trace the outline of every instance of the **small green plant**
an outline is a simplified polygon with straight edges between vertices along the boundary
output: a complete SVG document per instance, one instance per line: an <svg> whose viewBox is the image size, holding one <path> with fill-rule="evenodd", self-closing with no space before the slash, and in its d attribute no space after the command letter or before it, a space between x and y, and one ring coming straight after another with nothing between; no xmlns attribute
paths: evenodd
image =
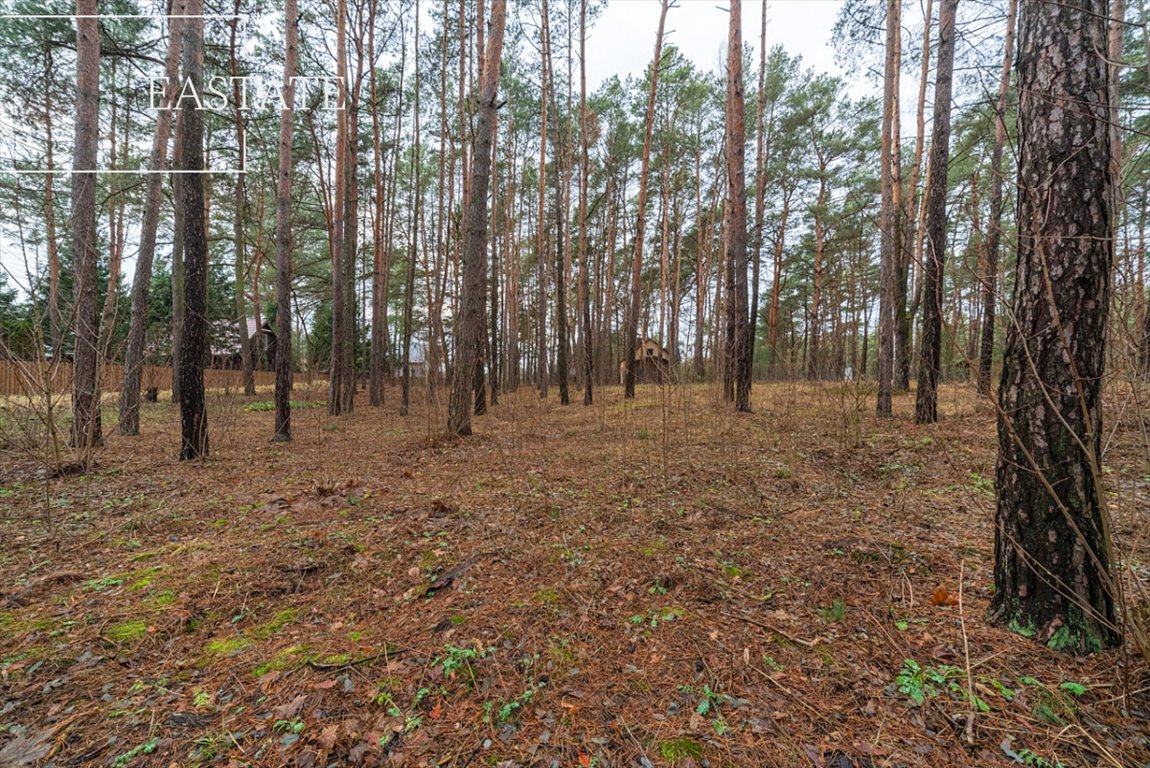
<svg viewBox="0 0 1150 768"><path fill-rule="evenodd" d="M1064 727L1076 717L1078 707L1075 700L1085 694L1087 690L1086 686L1068 680L1055 687L1050 687L1031 677L1023 677L1020 682L1035 689L1035 697L1031 712L1035 717L1050 725L1057 727Z"/></svg>
<svg viewBox="0 0 1150 768"><path fill-rule="evenodd" d="M90 591L101 591L123 585L123 579L115 577L106 577L97 580L93 580L85 583L84 588Z"/></svg>
<svg viewBox="0 0 1150 768"><path fill-rule="evenodd" d="M291 720L283 719L275 721L272 728L273 732L281 732L299 735L305 728L305 723L297 717Z"/></svg>
<svg viewBox="0 0 1150 768"><path fill-rule="evenodd" d="M724 704L729 703L733 698L727 694L717 692L711 689L709 685L705 685L698 701L694 709L699 715L706 716ZM695 693L693 686L686 685L680 686L680 690L690 695Z"/></svg>
<svg viewBox="0 0 1150 768"><path fill-rule="evenodd" d="M994 479L991 477L983 477L980 473L972 471L970 474L971 485L976 492L992 496L994 495Z"/></svg>
<svg viewBox="0 0 1150 768"><path fill-rule="evenodd" d="M773 656L765 655L763 657L763 661L766 666L773 671L781 671L784 667L776 661Z"/></svg>
<svg viewBox="0 0 1150 768"><path fill-rule="evenodd" d="M1015 762L1035 768L1065 768L1061 762L1052 762L1027 748L1023 748L1014 753L1014 758Z"/></svg>
<svg viewBox="0 0 1150 768"><path fill-rule="evenodd" d="M660 622L668 622L673 621L682 617L684 613L683 609L676 607L667 607L659 609L652 609L647 615L639 614L632 615L628 618L628 622L633 625L638 626L649 625L650 629L655 629Z"/></svg>
<svg viewBox="0 0 1150 768"><path fill-rule="evenodd" d="M194 693L193 698L193 706L197 709L206 709L211 703L212 699L212 695L201 689L197 689Z"/></svg>
<svg viewBox="0 0 1150 768"><path fill-rule="evenodd" d="M951 665L942 665L922 667L912 659L905 659L902 667L896 676L894 684L898 692L907 696L919 706L928 698L933 698L945 692L982 712L990 711L989 704L976 694L971 694L961 682L965 678L961 668Z"/></svg>
<svg viewBox="0 0 1150 768"><path fill-rule="evenodd" d="M153 738L116 757L112 763L112 768L125 768L132 760L141 755L150 755L158 748L158 739Z"/></svg>
<svg viewBox="0 0 1150 768"><path fill-rule="evenodd" d="M830 606L823 606L816 609L818 614L824 623L830 624L833 623L840 623L845 617L845 613L846 607L844 602L836 598Z"/></svg>
<svg viewBox="0 0 1150 768"><path fill-rule="evenodd" d="M457 647L447 643L444 647L444 655L437 657L432 664L441 666L445 677L449 677L455 672L461 669L467 669L470 673L471 662L485 658L489 653L493 653L495 649L484 649L479 646L472 648Z"/></svg>
<svg viewBox="0 0 1150 768"><path fill-rule="evenodd" d="M497 701L489 701L484 703L484 721L490 725L493 721L497 724L504 724L510 722L520 710L528 704L537 694L541 690L546 687L546 683L542 681L535 684L528 686L526 690L516 698L497 705Z"/></svg>

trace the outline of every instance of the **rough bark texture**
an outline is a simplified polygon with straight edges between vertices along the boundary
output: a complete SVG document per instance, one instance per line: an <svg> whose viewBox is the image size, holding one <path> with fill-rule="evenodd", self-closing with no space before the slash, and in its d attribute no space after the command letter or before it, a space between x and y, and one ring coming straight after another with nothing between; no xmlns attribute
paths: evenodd
<svg viewBox="0 0 1150 768"><path fill-rule="evenodd" d="M247 323L246 280L246 239L244 227L247 216L246 174L235 175L233 223L234 257L234 301L241 355L242 381L245 395L255 395L254 363L252 346ZM234 0L233 9L235 16L231 21L229 52L231 74L233 79L234 127L239 155L237 165L242 168L246 166L246 120L241 105L241 86L237 46L240 17L240 0ZM254 315L258 321L260 311L257 305ZM259 325L257 321L256 338L260 335Z"/></svg>
<svg viewBox="0 0 1150 768"><path fill-rule="evenodd" d="M208 455L208 431L204 384L204 369L208 348L207 300L208 258L204 197L203 116L189 100L178 105L182 113L181 160L179 184L184 220L184 319L181 336L180 359L181 460L203 459ZM196 93L202 93L203 45L203 18L188 18L182 26L183 49L182 54L184 80L192 82ZM203 13L203 0L190 0L186 6L189 16Z"/></svg>
<svg viewBox="0 0 1150 768"><path fill-rule="evenodd" d="M931 148L927 175L929 179L925 225L927 240L923 280L923 308L921 342L915 417L916 423L933 423L937 421L937 389L941 356L943 279L947 241L947 221L946 198L949 157L951 97L955 41L955 22L958 0L943 0L939 15L938 60L936 74Z"/></svg>
<svg viewBox="0 0 1150 768"><path fill-rule="evenodd" d="M586 97L586 0L580 0L580 127L579 132L581 157L580 162L579 227L580 293L582 297L581 308L581 337L583 344L583 355L584 405L593 405L594 351L592 332L590 280L590 258L587 247L586 219L587 215L588 175L589 170Z"/></svg>
<svg viewBox="0 0 1150 768"><path fill-rule="evenodd" d="M541 10L540 48L542 65L541 80L540 156L538 186L537 259L537 362L539 394L540 398L546 398L548 393L549 377L547 362L548 349L546 332L547 324L546 234L545 214L546 154L548 111L548 95L547 91L549 58L547 51L549 45L548 8L546 0L542 0Z"/></svg>
<svg viewBox="0 0 1150 768"><path fill-rule="evenodd" d="M75 135L73 167L71 220L75 271L75 334L71 444L78 449L88 449L102 443L99 398L98 348L99 340L99 320L97 296L96 172L99 133L98 114L100 42L99 38L98 3L94 0L77 0L77 73Z"/></svg>
<svg viewBox="0 0 1150 768"><path fill-rule="evenodd" d="M276 287L275 429L273 439L278 442L290 441L292 437L290 397L292 382L292 352L290 303L291 295L292 263L291 244L292 130L294 115L295 92L293 80L298 60L298 37L299 17L297 0L285 0L285 28L284 107L281 111L278 154L275 237L277 278Z"/></svg>
<svg viewBox="0 0 1150 768"><path fill-rule="evenodd" d="M745 168L745 109L741 27L741 0L731 0L728 48L728 101L727 176L728 180L729 232L727 244L727 257L734 274L734 293L727 298L733 306L733 312L729 313L733 321L733 343L730 364L733 370L734 400L738 412L751 411L750 403L752 348L748 315L748 297L747 210Z"/></svg>
<svg viewBox="0 0 1150 768"><path fill-rule="evenodd" d="M413 127L414 145L412 150L411 177L411 193L413 201L410 228L410 243L404 284L402 369L401 390L401 415L408 415L410 406L411 360L411 347L413 331L413 316L416 246L419 218L421 207L421 189L420 166L421 151L420 134L420 88L416 87L414 92ZM414 65L414 82L420 83L420 68L419 45L413 47ZM414 40L419 40L419 0L415 2Z"/></svg>
<svg viewBox="0 0 1150 768"><path fill-rule="evenodd" d="M1110 146L1106 51L1106 3L1102 0L1073 0L1060 4L1026 0L1020 5L1018 75L1019 92L1018 253L1012 317L1006 338L999 399L995 587L990 619L1060 649L1087 653L1117 643L1109 526L1100 474L1102 385L1112 259Z"/></svg>
<svg viewBox="0 0 1150 768"><path fill-rule="evenodd" d="M887 0L884 78L884 94L880 153L881 197L880 220L880 288L878 385L875 410L879 416L890 416L892 412L892 392L894 372L894 347L895 343L894 320L895 286L898 258L893 193L894 187L892 161L892 125L895 109L895 76L899 30L898 17L898 0Z"/></svg>
<svg viewBox="0 0 1150 768"><path fill-rule="evenodd" d="M328 413L333 417L344 413L344 377L349 374L344 368L345 357L343 353L346 335L344 304L349 299L345 295L344 258L346 170L348 136L347 63L347 3L336 2L336 70L343 92L339 95L336 120L336 141L334 153L334 177L332 185L329 244L331 269L331 337L329 369ZM319 160L319 151L317 143L317 160Z"/></svg>
<svg viewBox="0 0 1150 768"><path fill-rule="evenodd" d="M647 193L651 148L654 125L657 88L661 59L666 16L669 6L669 0L662 0L656 42L650 72L650 83L647 103L644 140L642 154L632 270L630 303L627 314L624 342L625 362L625 398L634 398L636 373L635 356L639 342L638 334L642 289L642 269L644 236L646 223Z"/></svg>
<svg viewBox="0 0 1150 768"><path fill-rule="evenodd" d="M184 238L185 222L183 198L178 170L183 165L182 152L184 123L183 110L176 109L172 161L172 167L176 172L172 174L173 197L173 240L171 261L172 341L172 366L171 397L172 403L179 403L181 396L180 374L182 363L180 351L185 313L185 285ZM183 37L181 31L181 47Z"/></svg>
<svg viewBox="0 0 1150 768"><path fill-rule="evenodd" d="M1006 140L1006 128L1005 119L1009 96L1018 0L1011 0L1008 8L1007 27L1005 36L1003 65L1000 77L995 126L995 140L991 157L991 205L983 289L983 307L978 376L978 390L985 395L990 395L990 388L995 332L995 318L997 303L997 269L1000 252L1002 229L1003 195L1003 156Z"/></svg>
<svg viewBox="0 0 1150 768"><path fill-rule="evenodd" d="M131 296L132 303L129 332L126 347L120 402L119 431L121 435L138 435L141 381L148 310L149 292L153 267L164 176L160 172L164 166L171 129L173 112L170 108L171 99L178 90L177 82L180 45L180 20L172 17L169 28L169 48L165 65L166 88L164 105L169 107L156 111L156 125L148 168L152 172L147 176L144 213ZM178 0L172 4L171 13L178 15L183 13L184 3Z"/></svg>
<svg viewBox="0 0 1150 768"><path fill-rule="evenodd" d="M491 29L479 97L477 123L474 138L465 237L462 253L463 286L461 299L462 315L448 415L448 432L458 435L471 435L471 418L474 407L474 386L475 372L485 341L485 324L487 205L491 168L492 146L497 105L496 101L506 14L506 0L494 0L491 9Z"/></svg>

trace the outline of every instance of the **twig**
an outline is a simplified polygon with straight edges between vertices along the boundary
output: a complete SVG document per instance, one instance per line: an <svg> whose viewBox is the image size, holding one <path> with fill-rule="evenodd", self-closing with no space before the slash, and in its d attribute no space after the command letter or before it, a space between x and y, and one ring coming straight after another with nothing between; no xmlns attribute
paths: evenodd
<svg viewBox="0 0 1150 768"><path fill-rule="evenodd" d="M958 597L958 611L963 643L964 660L967 683L967 701L969 706L964 733L964 737L968 745L975 745L973 729L976 713L972 669L970 658L969 642L965 624L964 609L964 573L965 559L960 562L960 571Z"/></svg>
<svg viewBox="0 0 1150 768"><path fill-rule="evenodd" d="M334 663L317 662L309 658L305 663L308 668L321 671L338 670L352 668L373 662L381 659L385 659L400 655L411 650L410 648L385 645L385 650L376 654L352 660Z"/></svg>
<svg viewBox="0 0 1150 768"><path fill-rule="evenodd" d="M765 630L779 635L792 642L808 648L812 648L816 647L821 638L817 638L814 640L806 640L794 636L784 631L753 618L737 613L729 613L725 611L721 611L721 615L726 617L744 621Z"/></svg>

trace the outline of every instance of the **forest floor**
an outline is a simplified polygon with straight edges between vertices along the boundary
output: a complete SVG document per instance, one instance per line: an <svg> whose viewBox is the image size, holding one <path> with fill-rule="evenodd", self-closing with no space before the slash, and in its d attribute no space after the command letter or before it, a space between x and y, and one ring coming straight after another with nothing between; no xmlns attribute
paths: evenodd
<svg viewBox="0 0 1150 768"><path fill-rule="evenodd" d="M422 409L401 418L395 389L379 410L360 397L353 417L328 418L321 388L299 390L294 443L273 444L269 392L250 398L216 394L211 401L212 459L202 463L178 463L178 406L146 403L141 438L119 437L105 410L106 446L87 475L51 479L18 455L0 453L0 766L46 765L177 766L711 766L1140 766L1150 761L1150 673L1132 648L1073 658L985 623L993 566L994 413L965 386L944 386L939 425L915 426L911 396L896 397L896 419L873 418L873 393L862 385L755 384L752 415L735 415L708 386L642 387L637 401L624 401L619 387L596 391L596 405L563 407L525 387L476 420L476 435L456 442L440 436L443 413ZM1130 415L1120 411L1109 422L1107 468L1118 537L1131 578L1150 579L1146 465Z"/></svg>

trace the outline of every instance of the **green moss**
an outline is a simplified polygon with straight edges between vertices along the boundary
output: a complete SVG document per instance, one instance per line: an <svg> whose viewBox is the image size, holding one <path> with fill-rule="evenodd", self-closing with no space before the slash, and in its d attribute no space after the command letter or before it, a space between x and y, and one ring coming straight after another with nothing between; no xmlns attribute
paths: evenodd
<svg viewBox="0 0 1150 768"><path fill-rule="evenodd" d="M149 588L152 584L152 579L151 575L146 575L141 578L132 584L129 588L130 591L138 591Z"/></svg>
<svg viewBox="0 0 1150 768"><path fill-rule="evenodd" d="M259 677L271 671L284 670L296 666L307 653L307 647L302 645L295 645L278 651L271 659L254 667L252 671L254 676Z"/></svg>
<svg viewBox="0 0 1150 768"><path fill-rule="evenodd" d="M276 613L270 621L256 628L253 632L253 636L259 639L266 639L276 635L289 625L295 622L298 617L298 611L294 609L287 609Z"/></svg>
<svg viewBox="0 0 1150 768"><path fill-rule="evenodd" d="M168 607L176 602L177 598L176 594L170 590L165 590L158 593L154 594L149 598L149 602L154 606L158 608Z"/></svg>
<svg viewBox="0 0 1150 768"><path fill-rule="evenodd" d="M220 656L229 656L238 654L248 647L251 643L250 639L242 637L222 638L212 641L207 645L206 649L209 654Z"/></svg>
<svg viewBox="0 0 1150 768"><path fill-rule="evenodd" d="M685 761L689 758L695 762L702 761L702 745L686 736L675 739L661 742L660 751L664 759L673 762Z"/></svg>
<svg viewBox="0 0 1150 768"><path fill-rule="evenodd" d="M147 634L148 627L145 622L138 620L133 620L113 625L107 628L104 634L110 640L119 644L126 644L137 640Z"/></svg>
<svg viewBox="0 0 1150 768"><path fill-rule="evenodd" d="M1012 631L1024 637L1031 638L1035 636L1036 631L1031 624L1023 625L1019 623L1017 617L1013 617L1008 624L1008 628Z"/></svg>
<svg viewBox="0 0 1150 768"><path fill-rule="evenodd" d="M560 601L560 597L558 593L555 589L548 588L537 591L534 596L534 601L541 605L557 605Z"/></svg>
<svg viewBox="0 0 1150 768"><path fill-rule="evenodd" d="M1105 645L1102 635L1092 623L1084 621L1075 626L1070 624L1064 625L1057 630L1047 643L1050 648L1057 651L1068 651L1078 653L1093 653L1101 651Z"/></svg>

